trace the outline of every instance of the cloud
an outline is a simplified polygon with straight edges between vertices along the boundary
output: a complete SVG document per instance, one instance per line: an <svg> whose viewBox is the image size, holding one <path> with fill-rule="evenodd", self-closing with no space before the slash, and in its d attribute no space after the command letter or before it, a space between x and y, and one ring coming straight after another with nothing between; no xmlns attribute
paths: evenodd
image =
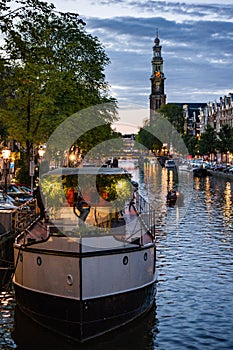
<svg viewBox="0 0 233 350"><path fill-rule="evenodd" d="M192 1L188 3L175 1L156 1L152 0L130 1L125 0L121 1L115 0L110 0L106 1L102 1L98 2L99 7L106 8L121 8L121 14L124 10L125 16L131 12L135 17L152 17L154 16L159 17L161 16L171 20L176 20L177 22L181 22L189 20L215 20L217 21L222 20L231 22L233 17L233 11L231 2L225 0L224 3L218 4L213 4L209 1L202 1L202 5L199 1Z"/></svg>
<svg viewBox="0 0 233 350"><path fill-rule="evenodd" d="M145 109L149 108L149 97L151 89L151 84L150 80L151 70L152 49L157 27L159 31L159 36L162 47L162 55L164 59L165 87L168 102L207 102L217 100L222 96L232 91L233 71L233 31L232 27L233 17L233 11L232 0L224 0L219 4L213 4L211 0L196 1L192 0L188 2L143 0L120 0L91 1L85 0L71 1L67 0L66 6L73 7L87 23L86 31L98 37L111 61L106 70L106 79L111 87L111 94L118 99L120 108L135 105ZM59 3L64 7L64 0L56 0L54 4Z"/></svg>
<svg viewBox="0 0 233 350"><path fill-rule="evenodd" d="M198 97L200 102L210 101L212 94L214 100L222 89L224 95L232 82L233 74L231 69L233 61L232 40L232 24L228 22L217 21L213 22L209 21L188 21L180 23L159 17L145 18L123 17L116 17L109 19L92 18L86 21L89 30L97 35L104 44L112 63L106 70L108 79L116 96L122 101L137 101L143 106L147 105L150 92L150 82L152 49L156 31L158 27L164 62L164 71L166 78L166 91L168 100L181 102L188 97L189 101L195 101ZM114 88L116 86L124 87L123 96L119 90Z"/></svg>

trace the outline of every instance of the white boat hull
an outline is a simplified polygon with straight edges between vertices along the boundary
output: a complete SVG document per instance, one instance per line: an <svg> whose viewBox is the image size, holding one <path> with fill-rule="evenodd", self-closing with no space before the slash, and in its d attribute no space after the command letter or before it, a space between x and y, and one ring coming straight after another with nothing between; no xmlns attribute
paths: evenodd
<svg viewBox="0 0 233 350"><path fill-rule="evenodd" d="M153 304L155 296L155 247L153 243L143 246L132 244L120 245L111 249L98 250L74 242L69 244L69 251L59 251L55 243L49 241L25 247L15 245L15 256L18 260L14 282L16 301L20 308L33 319L48 328L65 336L82 342L110 331L127 323L146 312ZM68 238L57 238L57 242L63 240Z"/></svg>

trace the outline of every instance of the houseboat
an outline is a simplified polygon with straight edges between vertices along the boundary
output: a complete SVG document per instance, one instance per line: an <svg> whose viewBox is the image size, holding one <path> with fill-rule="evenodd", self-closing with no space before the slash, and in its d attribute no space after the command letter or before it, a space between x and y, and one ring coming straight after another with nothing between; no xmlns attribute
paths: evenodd
<svg viewBox="0 0 233 350"><path fill-rule="evenodd" d="M32 319L41 325L68 338L81 342L100 336L126 324L146 313L154 303L156 291L156 248L153 230L156 218L153 208L139 193L127 172L123 168L89 167L61 168L50 171L41 177L41 186L46 215L35 221L16 238L14 245L15 276L13 280L17 306Z"/></svg>

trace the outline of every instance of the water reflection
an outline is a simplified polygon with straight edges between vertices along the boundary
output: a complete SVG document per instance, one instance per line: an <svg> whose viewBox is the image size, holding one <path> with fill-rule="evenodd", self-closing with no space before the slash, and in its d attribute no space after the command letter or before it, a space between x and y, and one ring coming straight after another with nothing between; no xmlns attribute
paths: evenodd
<svg viewBox="0 0 233 350"><path fill-rule="evenodd" d="M224 227L232 227L232 199L231 184L230 182L226 182L226 185L224 193L223 216Z"/></svg>
<svg viewBox="0 0 233 350"><path fill-rule="evenodd" d="M14 309L15 305L14 298L14 294L13 292L1 291L0 296L0 349L11 349L16 348L16 346L12 338L11 334L14 324Z"/></svg>
<svg viewBox="0 0 233 350"><path fill-rule="evenodd" d="M179 172L175 170L169 170L157 164L152 165L146 164L143 170L143 179L140 171L138 175L136 170L134 174L140 184L140 192L152 203L157 215L157 228L163 228L164 231L169 232L177 228L179 224L183 219L192 199L193 185L193 175L188 172ZM167 198L168 192L173 189L178 193L177 199L173 205L168 206ZM144 182L141 182L142 178Z"/></svg>
<svg viewBox="0 0 233 350"><path fill-rule="evenodd" d="M103 336L98 340L94 340L82 345L63 338L45 329L33 322L22 313L18 307L15 308L15 327L12 335L19 348L16 349L29 350L35 350L48 349L48 343L50 350L98 350L126 350L145 349L150 350L154 349L154 344L156 340L156 335L158 331L157 326L155 307L152 308L146 315L130 324L108 335Z"/></svg>

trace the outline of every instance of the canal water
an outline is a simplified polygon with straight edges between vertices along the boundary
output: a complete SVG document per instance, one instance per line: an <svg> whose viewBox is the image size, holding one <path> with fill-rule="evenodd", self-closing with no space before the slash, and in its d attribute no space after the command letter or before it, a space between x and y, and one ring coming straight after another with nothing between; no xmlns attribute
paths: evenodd
<svg viewBox="0 0 233 350"><path fill-rule="evenodd" d="M77 349L126 350L150 350L154 349L167 350L205 350L233 349L233 228L232 224L233 214L232 204L233 198L233 182L219 177L193 178L189 172L183 171L176 174L161 168L157 165L148 164L142 169L133 170L134 174L134 179L140 181L140 191L153 202L158 211L158 221L156 230L157 248L157 272L158 276L156 302L154 307L147 315L124 328L85 345L81 346L54 335L26 318L15 306L14 294L11 289L6 292L2 291L0 295L0 349L25 349L73 350ZM184 200L182 206L168 207L165 200L166 193L172 186L184 193Z"/></svg>

